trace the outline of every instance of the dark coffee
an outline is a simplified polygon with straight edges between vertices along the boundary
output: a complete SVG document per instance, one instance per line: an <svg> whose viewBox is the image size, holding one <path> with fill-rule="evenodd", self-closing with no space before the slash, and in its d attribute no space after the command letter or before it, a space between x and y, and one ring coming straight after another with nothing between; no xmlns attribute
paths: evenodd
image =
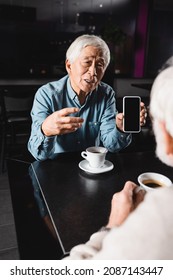
<svg viewBox="0 0 173 280"><path fill-rule="evenodd" d="M160 182L155 180L149 179L145 180L143 180L142 183L147 186L153 188L163 187L164 185Z"/></svg>

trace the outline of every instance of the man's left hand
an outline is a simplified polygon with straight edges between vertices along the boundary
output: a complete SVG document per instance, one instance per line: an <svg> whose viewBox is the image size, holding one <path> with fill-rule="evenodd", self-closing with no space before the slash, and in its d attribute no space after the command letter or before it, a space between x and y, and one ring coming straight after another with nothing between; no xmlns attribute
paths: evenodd
<svg viewBox="0 0 173 280"><path fill-rule="evenodd" d="M144 126L146 122L147 115L147 111L144 103L142 101L140 104L140 126ZM116 116L116 125L119 130L123 131L123 113L118 113Z"/></svg>
<svg viewBox="0 0 173 280"><path fill-rule="evenodd" d="M144 126L146 122L147 114L147 110L144 103L142 101L140 104L140 126Z"/></svg>

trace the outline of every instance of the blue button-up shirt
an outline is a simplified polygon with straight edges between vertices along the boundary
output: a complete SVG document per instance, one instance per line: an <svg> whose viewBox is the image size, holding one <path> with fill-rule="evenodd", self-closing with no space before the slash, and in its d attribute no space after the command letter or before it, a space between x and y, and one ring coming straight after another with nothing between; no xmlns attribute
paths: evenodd
<svg viewBox="0 0 173 280"><path fill-rule="evenodd" d="M28 144L28 148L32 155L38 160L52 159L56 157L58 153L83 150L90 146L104 146L111 152L116 152L127 146L131 141L131 135L120 131L116 128L115 118L117 113L116 108L115 92L110 86L102 82L98 85L96 89L87 95L85 103L81 105L77 96L70 84L69 76L68 75L57 81L51 82L39 88L35 96L33 106L31 113L32 121L32 126L30 138ZM75 107L79 108L79 112L74 115L85 119L82 125L79 129L72 133L47 137L42 133L41 126L44 120L51 114L66 107Z"/></svg>

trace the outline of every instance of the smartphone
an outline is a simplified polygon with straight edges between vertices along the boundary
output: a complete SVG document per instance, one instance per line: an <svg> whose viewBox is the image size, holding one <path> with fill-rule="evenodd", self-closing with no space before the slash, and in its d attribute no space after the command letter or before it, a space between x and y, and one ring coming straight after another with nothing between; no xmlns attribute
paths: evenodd
<svg viewBox="0 0 173 280"><path fill-rule="evenodd" d="M124 97L123 98L123 116L124 114L123 123L123 131L125 132L132 133L136 133L140 132L141 129L140 124L140 106L141 98L138 96L126 96Z"/></svg>

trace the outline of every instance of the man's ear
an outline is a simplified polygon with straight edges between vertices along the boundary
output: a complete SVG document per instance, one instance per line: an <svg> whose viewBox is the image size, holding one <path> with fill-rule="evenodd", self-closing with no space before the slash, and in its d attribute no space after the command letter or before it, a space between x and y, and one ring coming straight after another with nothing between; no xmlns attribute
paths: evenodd
<svg viewBox="0 0 173 280"><path fill-rule="evenodd" d="M166 150L167 151L165 151L167 155L172 154L173 156L173 138L169 133L167 130L164 122L160 122L160 124L164 137L165 144Z"/></svg>
<svg viewBox="0 0 173 280"><path fill-rule="evenodd" d="M67 72L68 72L69 75L71 71L71 64L69 60L66 60L65 64Z"/></svg>

